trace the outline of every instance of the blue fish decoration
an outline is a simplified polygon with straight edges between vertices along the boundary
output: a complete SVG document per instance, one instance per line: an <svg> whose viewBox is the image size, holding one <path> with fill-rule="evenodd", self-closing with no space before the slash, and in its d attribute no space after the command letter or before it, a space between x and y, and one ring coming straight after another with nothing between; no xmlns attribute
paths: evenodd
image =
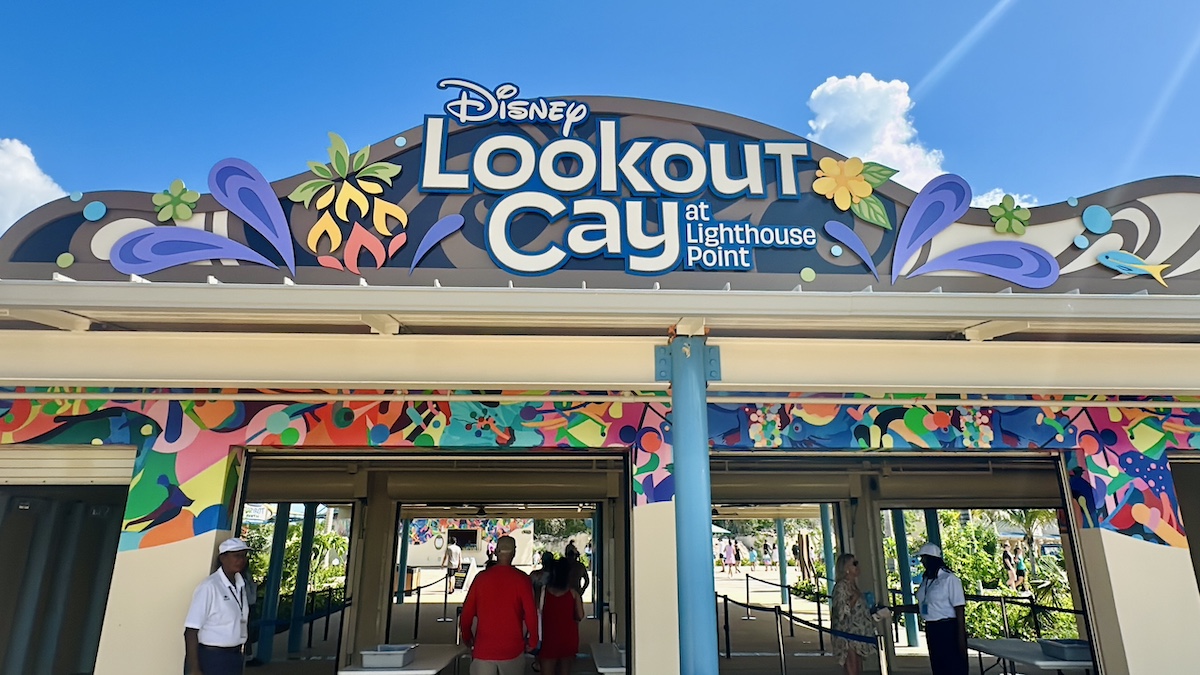
<svg viewBox="0 0 1200 675"><path fill-rule="evenodd" d="M1097 256L1098 263L1124 274L1139 276L1151 276L1166 288L1168 286L1161 273L1171 265L1167 264L1150 264L1134 254L1123 251L1104 252Z"/></svg>

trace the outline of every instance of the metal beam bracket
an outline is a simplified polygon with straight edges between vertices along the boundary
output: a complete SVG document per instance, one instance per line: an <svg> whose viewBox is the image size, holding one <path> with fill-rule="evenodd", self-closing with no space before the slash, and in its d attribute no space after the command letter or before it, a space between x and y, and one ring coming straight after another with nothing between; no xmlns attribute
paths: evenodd
<svg viewBox="0 0 1200 675"><path fill-rule="evenodd" d="M704 354L705 360L704 367L706 380L710 382L722 380L721 369L720 346L705 345Z"/></svg>
<svg viewBox="0 0 1200 675"><path fill-rule="evenodd" d="M655 367L654 369L656 382L669 382L671 378L671 345L656 345L654 354L655 362Z"/></svg>

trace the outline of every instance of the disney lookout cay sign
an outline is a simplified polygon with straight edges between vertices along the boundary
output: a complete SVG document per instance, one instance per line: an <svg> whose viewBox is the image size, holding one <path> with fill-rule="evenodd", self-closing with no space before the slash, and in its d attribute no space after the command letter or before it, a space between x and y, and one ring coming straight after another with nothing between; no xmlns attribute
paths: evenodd
<svg viewBox="0 0 1200 675"><path fill-rule="evenodd" d="M896 170L862 157L844 158L793 134L732 115L667 103L606 97L527 97L512 83L491 88L458 78L438 83L448 96L443 108L409 131L353 152L339 134L329 133L328 161L309 161L307 172L272 182L244 159L224 159L210 169L206 195L175 179L159 194L113 191L70 195L27 214L0 239L0 278L48 280L55 272L79 281L128 279L132 274L153 281L202 282L212 275L227 283L356 284L360 277L375 285L503 286L514 280L525 286L625 288L719 289L728 284L737 290L912 291L982 292L1199 293L1200 179L1185 177L1151 179L1048 206L1025 209L1008 196L981 208L971 208L972 190L965 180L949 173L932 180L917 194L891 181Z"/></svg>

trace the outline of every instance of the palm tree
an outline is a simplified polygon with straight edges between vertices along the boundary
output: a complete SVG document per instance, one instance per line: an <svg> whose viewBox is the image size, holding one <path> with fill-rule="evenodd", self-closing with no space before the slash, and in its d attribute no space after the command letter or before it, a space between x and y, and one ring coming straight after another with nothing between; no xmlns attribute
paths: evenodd
<svg viewBox="0 0 1200 675"><path fill-rule="evenodd" d="M1035 546L1035 535L1043 528L1057 522L1057 516L1053 510L1043 509L1003 509L1005 510L989 511L988 516L996 524L1005 524L1016 528L1023 532L1026 551L1030 551L1030 575L1033 573L1038 552Z"/></svg>

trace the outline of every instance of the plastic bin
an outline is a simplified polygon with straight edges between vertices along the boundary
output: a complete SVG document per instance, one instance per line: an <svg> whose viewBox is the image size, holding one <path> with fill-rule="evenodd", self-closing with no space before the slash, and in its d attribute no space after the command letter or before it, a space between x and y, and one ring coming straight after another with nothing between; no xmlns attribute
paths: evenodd
<svg viewBox="0 0 1200 675"><path fill-rule="evenodd" d="M414 644L388 645L377 645L376 650L360 651L362 668L400 668L409 664L414 658L414 649L418 646Z"/></svg>
<svg viewBox="0 0 1200 675"><path fill-rule="evenodd" d="M1065 661L1090 661L1092 657L1090 645L1086 640L1067 639L1057 640L1042 639L1038 641L1045 656L1053 659Z"/></svg>

